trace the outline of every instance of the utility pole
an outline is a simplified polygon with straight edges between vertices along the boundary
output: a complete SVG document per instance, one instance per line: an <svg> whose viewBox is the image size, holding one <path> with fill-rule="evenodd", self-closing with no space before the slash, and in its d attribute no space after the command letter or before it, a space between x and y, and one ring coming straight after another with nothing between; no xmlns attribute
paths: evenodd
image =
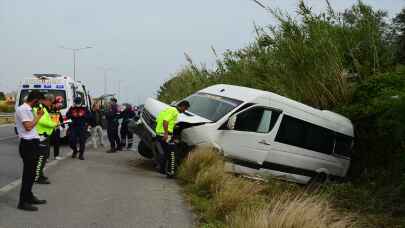
<svg viewBox="0 0 405 228"><path fill-rule="evenodd" d="M118 80L118 97L116 98L120 99L121 89L121 80Z"/></svg>
<svg viewBox="0 0 405 228"><path fill-rule="evenodd" d="M110 67L101 66L103 67L99 67L99 69L103 70L104 84L104 95L108 93L107 77L107 73L108 71L112 71L114 69L112 68L108 68Z"/></svg>
<svg viewBox="0 0 405 228"><path fill-rule="evenodd" d="M77 52L85 49L89 49L93 47L88 46L80 48L70 48L62 46L60 48L72 51L73 55L73 78L76 82L76 54Z"/></svg>

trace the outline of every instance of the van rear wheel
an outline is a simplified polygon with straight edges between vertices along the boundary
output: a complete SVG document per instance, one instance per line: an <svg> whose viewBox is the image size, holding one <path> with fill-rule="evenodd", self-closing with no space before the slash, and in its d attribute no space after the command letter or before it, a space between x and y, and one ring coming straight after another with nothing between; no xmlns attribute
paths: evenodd
<svg viewBox="0 0 405 228"><path fill-rule="evenodd" d="M313 176L309 182L310 185L315 184L315 185L320 184L322 184L328 181L329 177L328 179L328 174L327 174L323 172L319 173L318 173L314 176Z"/></svg>

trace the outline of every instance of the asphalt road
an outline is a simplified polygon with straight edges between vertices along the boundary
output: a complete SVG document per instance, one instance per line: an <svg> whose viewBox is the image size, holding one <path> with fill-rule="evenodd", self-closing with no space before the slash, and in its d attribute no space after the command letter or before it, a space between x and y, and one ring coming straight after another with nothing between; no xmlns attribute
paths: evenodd
<svg viewBox="0 0 405 228"><path fill-rule="evenodd" d="M0 188L17 179L20 177L22 168L22 161L19 156L18 151L18 139L14 132L14 126L10 125L2 125L0 128Z"/></svg>
<svg viewBox="0 0 405 228"><path fill-rule="evenodd" d="M0 190L4 186L17 179L21 177L22 169L22 161L19 154L18 149L19 140L15 134L14 129L14 125L0 125ZM68 148L61 148L61 155L65 154L69 152Z"/></svg>
<svg viewBox="0 0 405 228"><path fill-rule="evenodd" d="M48 204L40 206L39 212L27 212L16 209L20 186L15 187L8 191L0 194L0 228L24 228L28 227L47 228L61 227L66 228L78 228L87 227L91 228L138 227L156 227L163 228L168 227L185 228L194 226L192 213L189 208L185 205L181 191L175 180L169 179L153 170L151 161L143 159L134 151L126 151L114 154L105 154L105 148L97 150L89 148L85 154L86 160L82 161L68 157L61 161L54 162L46 171L52 183L51 185L34 185L34 194L40 198L48 200ZM0 140L0 168L1 186L20 177L21 162L17 150L17 139ZM0 138L12 137L12 127L0 127ZM64 152L67 156L69 151L65 148Z"/></svg>

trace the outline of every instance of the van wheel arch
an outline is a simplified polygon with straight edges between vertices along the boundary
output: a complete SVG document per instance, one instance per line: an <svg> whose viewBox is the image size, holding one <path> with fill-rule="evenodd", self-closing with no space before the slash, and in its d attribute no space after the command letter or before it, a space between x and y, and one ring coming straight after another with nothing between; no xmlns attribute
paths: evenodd
<svg viewBox="0 0 405 228"><path fill-rule="evenodd" d="M309 185L316 184L321 184L325 183L329 181L329 174L323 171L321 172L317 172L317 174L312 177L308 183Z"/></svg>

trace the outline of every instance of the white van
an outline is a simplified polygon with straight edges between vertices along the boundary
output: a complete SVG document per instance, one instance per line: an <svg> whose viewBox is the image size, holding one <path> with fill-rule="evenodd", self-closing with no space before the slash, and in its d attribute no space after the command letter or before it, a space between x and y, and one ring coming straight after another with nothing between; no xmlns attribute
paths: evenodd
<svg viewBox="0 0 405 228"><path fill-rule="evenodd" d="M350 165L351 151L354 137L353 126L350 120L338 114L325 110L319 110L273 93L254 89L229 85L214 85L198 92L184 99L189 101L191 106L187 113L180 115L177 125L181 127L181 141L190 146L210 144L222 150L227 160L227 168L238 173L263 174L269 173L276 177L300 183L308 183L311 179L340 178L345 176ZM150 97L145 103L145 107L140 119L140 126L137 133L142 140L138 149L139 153L149 158L153 157L153 142L155 122L155 118L160 111L169 106Z"/></svg>
<svg viewBox="0 0 405 228"><path fill-rule="evenodd" d="M17 96L16 102L16 106L21 105L30 92L34 90L38 90L44 93L52 93L55 97L59 96L63 98L64 102L62 107L61 112L66 121L66 113L69 107L73 105L74 98L78 96L82 98L82 105L86 106L91 107L91 100L87 89L82 82L76 81L69 77L56 74L34 74L34 76L23 79L20 84ZM66 135L67 128L63 129L62 127L61 132L61 138L65 137Z"/></svg>

